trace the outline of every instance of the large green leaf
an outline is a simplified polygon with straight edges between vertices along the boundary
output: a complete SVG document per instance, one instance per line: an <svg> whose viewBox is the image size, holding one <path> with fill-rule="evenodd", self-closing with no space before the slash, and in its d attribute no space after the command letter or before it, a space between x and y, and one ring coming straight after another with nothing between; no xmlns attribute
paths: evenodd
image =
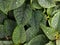
<svg viewBox="0 0 60 45"><path fill-rule="evenodd" d="M31 27L27 29L26 33L27 37L27 42L33 38L38 34L42 32L40 31L39 26L40 23L46 24L46 22L44 14L41 14L43 13L39 10L38 10L34 12L33 13L31 20L30 19L29 24Z"/></svg>
<svg viewBox="0 0 60 45"><path fill-rule="evenodd" d="M21 6L25 1L26 0L0 0L0 10L1 10L5 13L7 14L7 12L13 9L15 9Z"/></svg>
<svg viewBox="0 0 60 45"><path fill-rule="evenodd" d="M29 45L44 45L46 43L46 39L44 35L39 35L37 36L31 40L30 41L28 44Z"/></svg>
<svg viewBox="0 0 60 45"><path fill-rule="evenodd" d="M16 25L16 22L12 20L8 19L7 18L4 22L4 28L6 35L7 36L11 36L14 29Z"/></svg>
<svg viewBox="0 0 60 45"><path fill-rule="evenodd" d="M45 45L55 45L55 43L51 41L48 41L50 42Z"/></svg>
<svg viewBox="0 0 60 45"><path fill-rule="evenodd" d="M20 24L25 25L26 25L29 20L31 19L32 15L32 11L29 5L24 6L26 5L23 5L23 6L15 10L14 11L14 15L16 20L19 26Z"/></svg>
<svg viewBox="0 0 60 45"><path fill-rule="evenodd" d="M17 26L14 31L13 34L12 38L14 43L16 44L23 43L26 41L26 34L23 26L21 25L19 26Z"/></svg>
<svg viewBox="0 0 60 45"><path fill-rule="evenodd" d="M38 3L44 8L50 8L56 6L54 0L38 0Z"/></svg>
<svg viewBox="0 0 60 45"><path fill-rule="evenodd" d="M60 32L60 12L57 12L53 17L51 21L51 25L50 26L52 27L59 32Z"/></svg>
<svg viewBox="0 0 60 45"><path fill-rule="evenodd" d="M51 40L55 40L57 38L55 37L57 33L55 32L57 31L52 28L44 26L46 25L40 24L41 27L46 36Z"/></svg>

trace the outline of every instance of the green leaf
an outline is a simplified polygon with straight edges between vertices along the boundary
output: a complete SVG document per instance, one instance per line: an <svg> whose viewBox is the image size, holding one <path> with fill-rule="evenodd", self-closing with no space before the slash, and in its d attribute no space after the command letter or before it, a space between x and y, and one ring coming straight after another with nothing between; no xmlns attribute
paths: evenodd
<svg viewBox="0 0 60 45"><path fill-rule="evenodd" d="M6 36L11 36L13 31L16 26L16 22L12 20L8 19L7 18L4 22L4 28Z"/></svg>
<svg viewBox="0 0 60 45"><path fill-rule="evenodd" d="M60 12L57 12L53 17L51 21L51 25L50 26L54 28L56 31L60 32Z"/></svg>
<svg viewBox="0 0 60 45"><path fill-rule="evenodd" d="M37 0L31 0L31 3L30 1L32 9L41 9L41 7L38 3Z"/></svg>
<svg viewBox="0 0 60 45"><path fill-rule="evenodd" d="M38 10L34 12L33 13L32 17L28 24L31 26L31 27L27 29L26 33L27 37L27 42L28 42L38 34L42 32L39 27L40 22L41 23L46 24L46 22L44 14L41 14L43 13L39 10Z"/></svg>
<svg viewBox="0 0 60 45"><path fill-rule="evenodd" d="M31 40L30 41L28 44L29 45L44 45L46 43L46 39L44 35L42 35L42 34L37 36Z"/></svg>
<svg viewBox="0 0 60 45"><path fill-rule="evenodd" d="M23 24L21 25L26 25L29 20L31 19L32 15L32 11L29 5L25 6L24 4L23 6L15 10L14 11L14 15L18 25Z"/></svg>
<svg viewBox="0 0 60 45"><path fill-rule="evenodd" d="M39 24L41 23L46 24L46 18L44 14L43 14L41 10L35 10L32 15L32 17L30 21L29 22L30 25L36 28L39 28Z"/></svg>
<svg viewBox="0 0 60 45"><path fill-rule="evenodd" d="M38 4L39 3L41 7L46 8L50 8L56 6L54 0L38 0Z"/></svg>
<svg viewBox="0 0 60 45"><path fill-rule="evenodd" d="M25 1L26 0L0 0L0 10L1 10L5 13L7 14L8 11L15 9L21 6Z"/></svg>
<svg viewBox="0 0 60 45"><path fill-rule="evenodd" d="M13 45L13 42L11 41L0 41L0 45Z"/></svg>
<svg viewBox="0 0 60 45"><path fill-rule="evenodd" d="M12 38L14 43L17 44L24 43L26 40L26 34L23 26L21 25L19 26L17 26L14 31L13 34Z"/></svg>
<svg viewBox="0 0 60 45"><path fill-rule="evenodd" d="M41 27L46 36L51 40L55 40L57 38L55 36L57 32L55 32L57 31L52 28L44 26L46 25L40 24Z"/></svg>
<svg viewBox="0 0 60 45"><path fill-rule="evenodd" d="M50 42L45 45L55 45L55 43L51 41L48 41Z"/></svg>
<svg viewBox="0 0 60 45"><path fill-rule="evenodd" d="M31 27L27 29L26 34L26 42L28 42L37 35L38 35L39 31L39 29L38 31L35 27Z"/></svg>
<svg viewBox="0 0 60 45"><path fill-rule="evenodd" d="M56 5L55 7L51 8L47 8L47 14L52 17L55 16L53 15L60 11L60 5Z"/></svg>

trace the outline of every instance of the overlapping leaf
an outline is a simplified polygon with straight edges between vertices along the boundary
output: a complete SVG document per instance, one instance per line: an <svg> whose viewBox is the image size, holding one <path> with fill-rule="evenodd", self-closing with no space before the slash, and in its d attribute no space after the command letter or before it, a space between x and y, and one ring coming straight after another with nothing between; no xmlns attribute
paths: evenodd
<svg viewBox="0 0 60 45"><path fill-rule="evenodd" d="M29 45L44 45L46 43L46 39L44 35L39 35L37 36L31 40L28 44Z"/></svg>
<svg viewBox="0 0 60 45"><path fill-rule="evenodd" d="M15 10L14 11L14 15L16 20L19 26L20 24L25 25L26 25L29 20L31 19L32 15L32 11L29 5L25 6L24 4L23 6Z"/></svg>
<svg viewBox="0 0 60 45"><path fill-rule="evenodd" d="M56 37L56 30L55 30L52 28L44 26L46 25L40 24L41 27L46 36L51 40L55 40L56 39L55 35Z"/></svg>
<svg viewBox="0 0 60 45"><path fill-rule="evenodd" d="M59 32L60 32L60 12L57 12L53 17L51 21L51 25L50 26L52 27Z"/></svg>
<svg viewBox="0 0 60 45"><path fill-rule="evenodd" d="M39 27L40 22L41 23L46 24L45 16L44 16L40 10L36 10L38 11L33 12L31 20L30 19L29 24L31 27L27 29L26 33L27 37L27 42L31 40L33 38L38 34L41 33Z"/></svg>
<svg viewBox="0 0 60 45"><path fill-rule="evenodd" d="M21 6L25 1L26 0L0 0L0 10L1 10L5 13L7 14L7 12L13 9L15 9Z"/></svg>

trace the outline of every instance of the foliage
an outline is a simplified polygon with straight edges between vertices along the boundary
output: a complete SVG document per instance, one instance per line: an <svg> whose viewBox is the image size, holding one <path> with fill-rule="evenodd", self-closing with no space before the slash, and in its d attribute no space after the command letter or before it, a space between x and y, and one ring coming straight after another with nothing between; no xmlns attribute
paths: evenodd
<svg viewBox="0 0 60 45"><path fill-rule="evenodd" d="M0 0L0 45L60 45L60 0Z"/></svg>

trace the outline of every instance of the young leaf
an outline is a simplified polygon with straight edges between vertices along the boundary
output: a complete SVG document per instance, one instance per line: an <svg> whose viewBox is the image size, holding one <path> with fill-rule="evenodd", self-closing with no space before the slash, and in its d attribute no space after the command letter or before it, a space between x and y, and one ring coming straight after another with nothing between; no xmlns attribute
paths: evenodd
<svg viewBox="0 0 60 45"><path fill-rule="evenodd" d="M31 40L30 41L28 44L29 45L44 45L46 42L46 37L45 36L41 34L41 35L36 36L36 37Z"/></svg>
<svg viewBox="0 0 60 45"><path fill-rule="evenodd" d="M14 15L18 25L23 24L21 25L26 25L29 20L31 19L32 15L32 11L29 5L25 6L25 5L15 10L14 11Z"/></svg>
<svg viewBox="0 0 60 45"><path fill-rule="evenodd" d="M13 34L12 38L14 43L17 44L24 43L26 40L26 34L23 26L21 25L20 25L16 27L13 33Z"/></svg>
<svg viewBox="0 0 60 45"><path fill-rule="evenodd" d="M50 8L56 6L54 0L38 0L38 4L39 3L41 7L46 8Z"/></svg>
<svg viewBox="0 0 60 45"><path fill-rule="evenodd" d="M56 30L55 30L52 28L44 26L46 25L40 24L41 27L46 36L51 40L55 40Z"/></svg>
<svg viewBox="0 0 60 45"><path fill-rule="evenodd" d="M1 10L5 13L7 14L7 12L13 9L15 9L21 6L25 1L26 0L0 0L0 10Z"/></svg>

